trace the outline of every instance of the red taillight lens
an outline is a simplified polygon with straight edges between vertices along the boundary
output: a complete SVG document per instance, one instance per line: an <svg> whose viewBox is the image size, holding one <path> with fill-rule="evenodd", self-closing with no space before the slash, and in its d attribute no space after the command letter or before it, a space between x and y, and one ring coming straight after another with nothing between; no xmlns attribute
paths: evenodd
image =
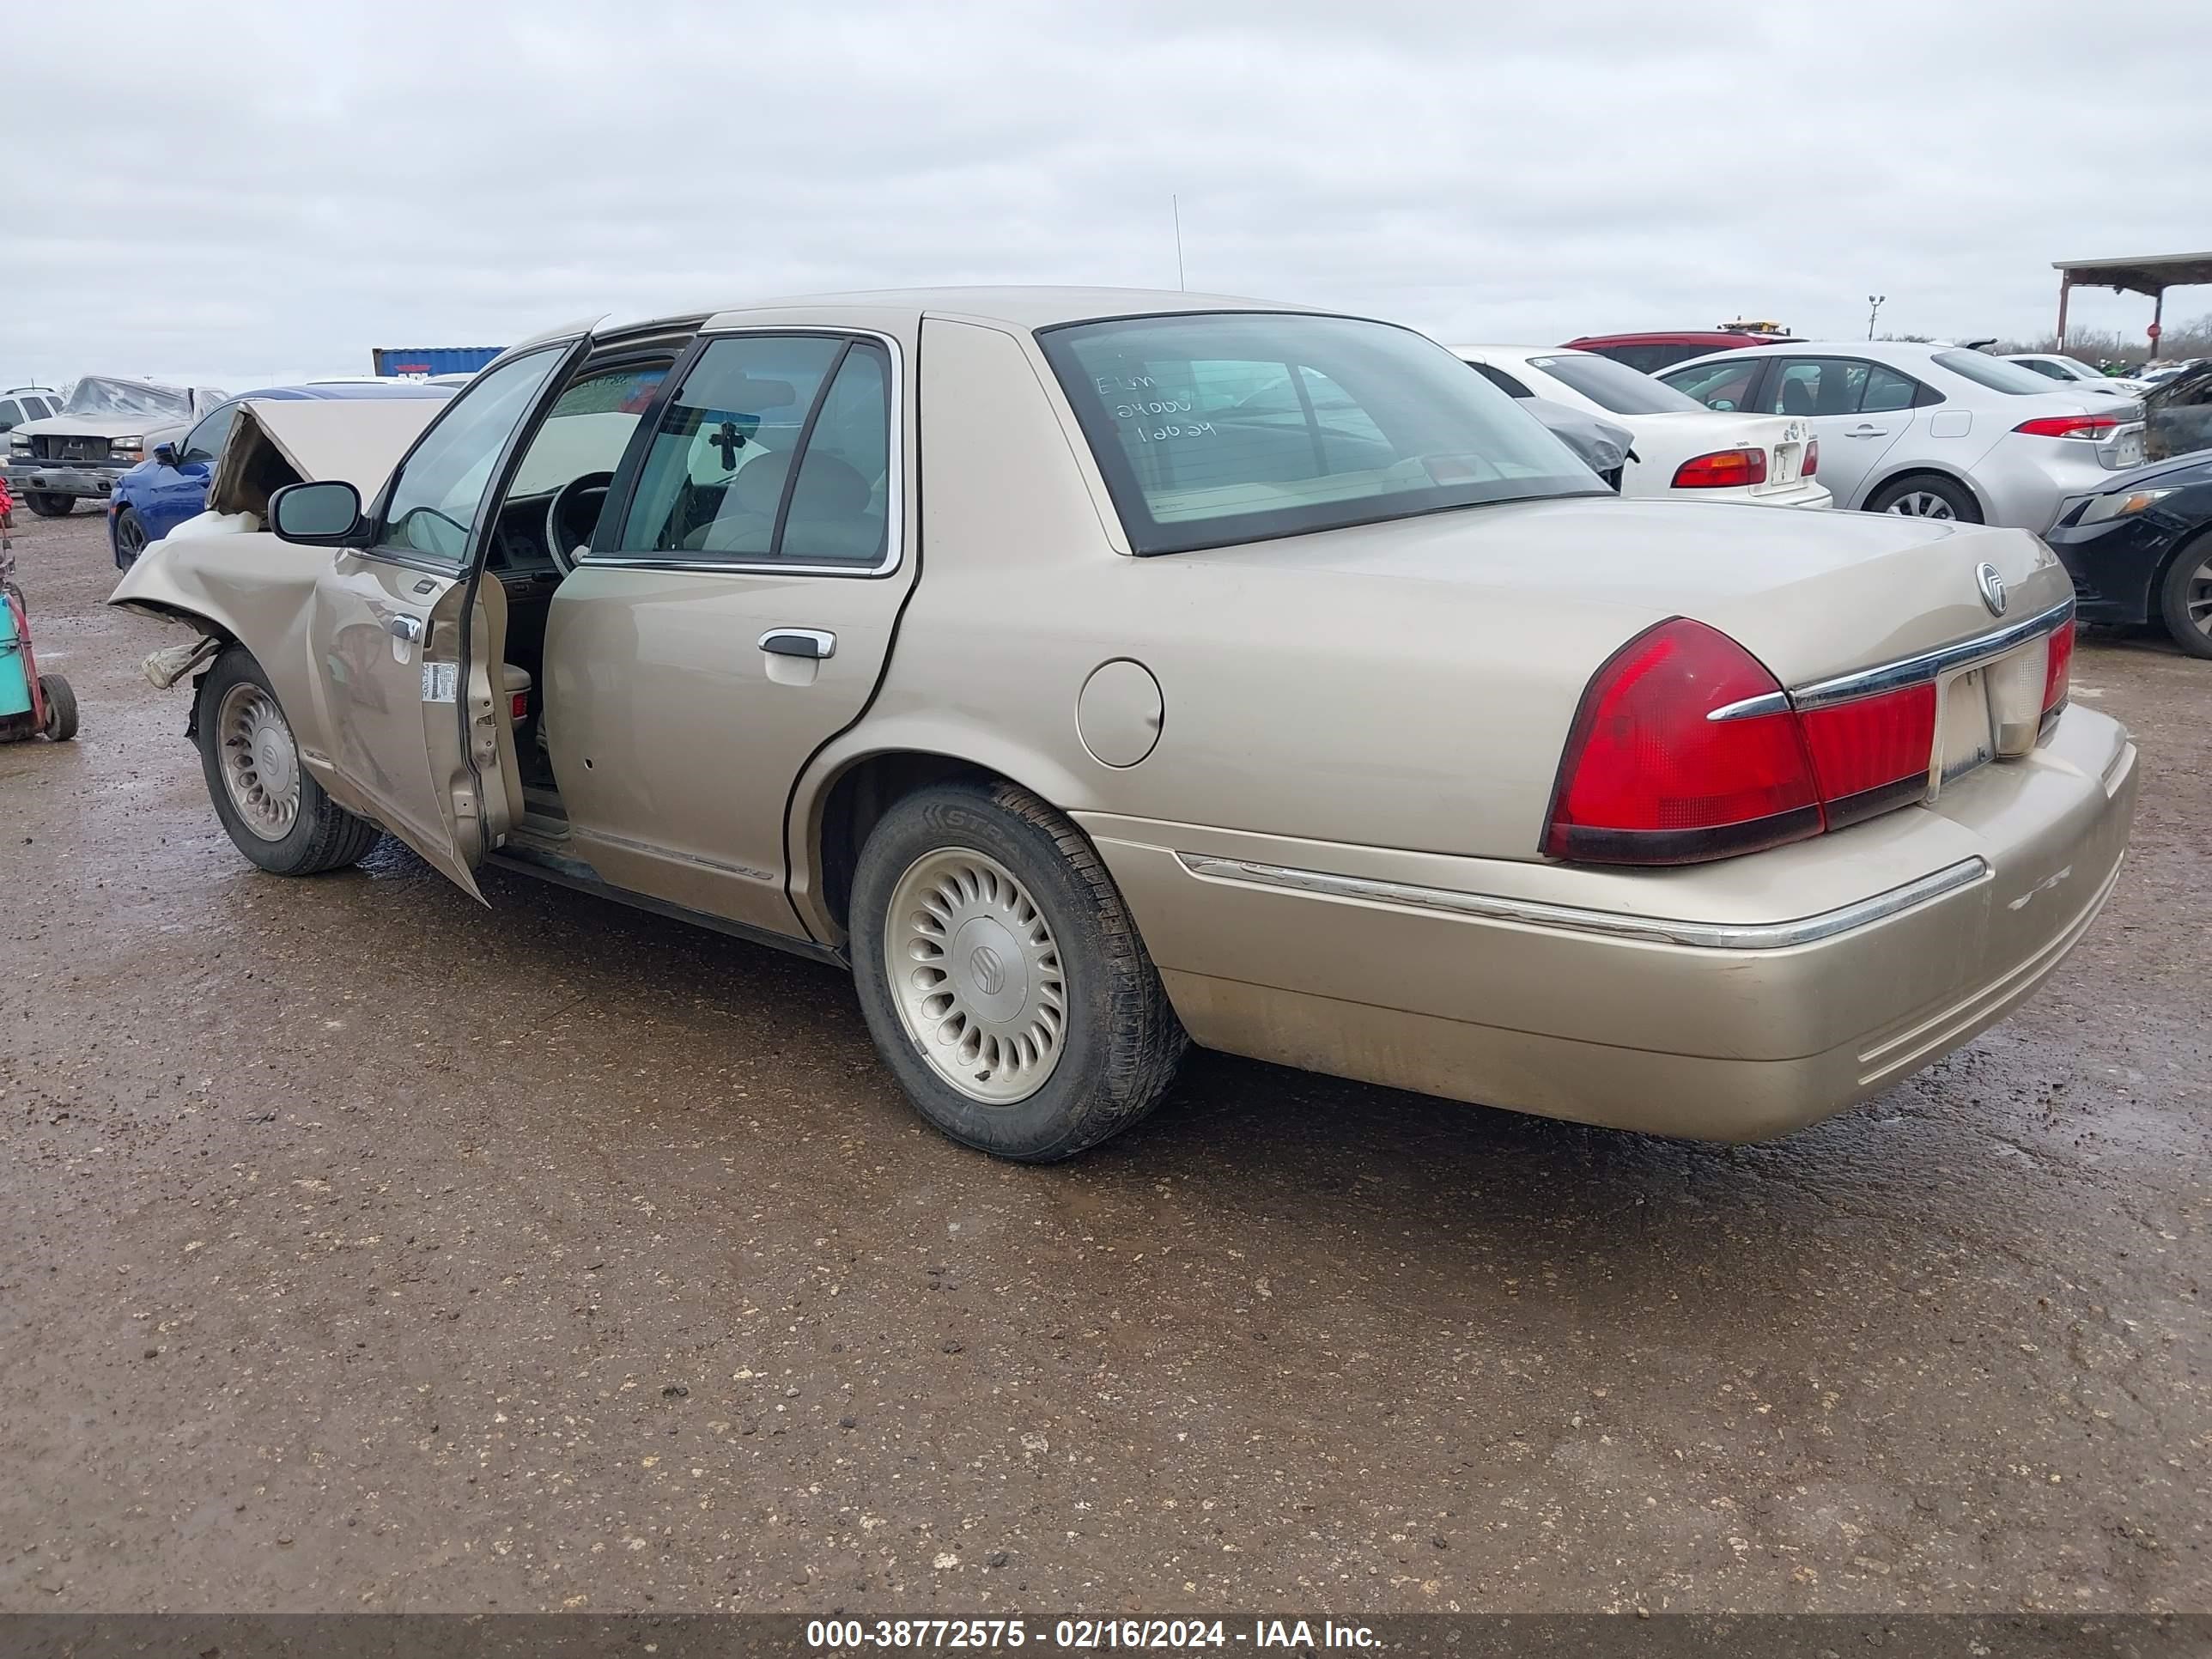
<svg viewBox="0 0 2212 1659"><path fill-rule="evenodd" d="M511 714L514 720L520 722L528 717L528 693L519 691L511 695Z"/></svg>
<svg viewBox="0 0 2212 1659"><path fill-rule="evenodd" d="M1819 448L1817 439L1811 439L1806 444L1804 459L1801 471L1801 477L1809 477L1814 476L1818 471Z"/></svg>
<svg viewBox="0 0 2212 1659"><path fill-rule="evenodd" d="M2013 429L2019 434L2060 438L2099 440L2112 433L2120 424L2114 416L2081 414L2034 418L2021 423Z"/></svg>
<svg viewBox="0 0 2212 1659"><path fill-rule="evenodd" d="M1674 476L1672 487L1678 489L1743 487L1765 482L1768 475L1765 452L1753 448L1735 448L1699 456L1680 464Z"/></svg>
<svg viewBox="0 0 2212 1659"><path fill-rule="evenodd" d="M2042 710L2045 717L2068 700L2070 686L2070 664L2075 647L2075 622L2070 617L2049 638Z"/></svg>
<svg viewBox="0 0 2212 1659"><path fill-rule="evenodd" d="M1934 743L1936 713L1936 686L1931 682L1826 708L1807 710L1799 716L1830 830L1863 820L1920 797L1926 789Z"/></svg>
<svg viewBox="0 0 2212 1659"><path fill-rule="evenodd" d="M1741 645L1705 624L1676 617L1645 631L1600 668L1583 696L1567 744L1544 849L1553 857L1593 862L1663 864L1690 862L1770 847L1820 833L1823 821L1805 741L1773 676ZM1710 720L1714 712L1771 697L1772 708L1737 718Z"/></svg>

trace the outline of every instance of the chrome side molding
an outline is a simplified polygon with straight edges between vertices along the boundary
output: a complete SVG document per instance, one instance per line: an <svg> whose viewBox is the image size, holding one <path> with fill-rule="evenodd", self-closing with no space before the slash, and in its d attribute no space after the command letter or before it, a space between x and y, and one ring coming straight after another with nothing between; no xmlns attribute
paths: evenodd
<svg viewBox="0 0 2212 1659"><path fill-rule="evenodd" d="M1276 888L1366 902L1421 908L1484 920L1699 948L1750 951L1778 950L1824 939L1883 920L1988 878L1990 867L1979 856L1968 857L1907 884L1838 908L1791 921L1752 924L1708 922L1651 917L1329 873L1180 851L1175 856L1189 872L1202 878Z"/></svg>

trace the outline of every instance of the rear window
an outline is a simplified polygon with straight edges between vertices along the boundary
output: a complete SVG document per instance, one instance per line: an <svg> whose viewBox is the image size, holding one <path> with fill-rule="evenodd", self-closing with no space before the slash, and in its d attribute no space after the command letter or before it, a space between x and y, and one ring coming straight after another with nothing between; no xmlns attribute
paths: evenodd
<svg viewBox="0 0 2212 1659"><path fill-rule="evenodd" d="M2044 394L2051 390L2048 379L2021 365L1972 350L1959 349L1934 353L1932 361L1954 374L1991 390L2012 395Z"/></svg>
<svg viewBox="0 0 2212 1659"><path fill-rule="evenodd" d="M1512 500L1605 493L1570 450L1447 349L1410 331L1365 320L1297 313L1194 313L1068 325L1041 332L1040 343L1083 427L1134 551L1153 555L1241 543Z"/></svg>
<svg viewBox="0 0 2212 1659"><path fill-rule="evenodd" d="M1623 363L1593 354L1572 353L1529 358L1530 366L1547 373L1609 411L1621 416L1703 410L1703 405L1674 388Z"/></svg>

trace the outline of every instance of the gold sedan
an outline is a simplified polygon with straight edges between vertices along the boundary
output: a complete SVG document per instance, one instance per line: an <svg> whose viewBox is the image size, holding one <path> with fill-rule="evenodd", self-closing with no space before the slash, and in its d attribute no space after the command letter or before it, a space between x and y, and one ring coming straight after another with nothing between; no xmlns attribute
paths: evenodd
<svg viewBox="0 0 2212 1659"><path fill-rule="evenodd" d="M883 1058L928 1121L968 1144L1018 1159L1063 1158L1126 1127L1161 1097L1186 1042L1488 1104L1645 1131L1742 1139L1786 1133L1889 1086L2006 1014L2089 927L2121 868L2136 791L2136 749L2112 720L2068 703L2073 595L2062 568L2032 535L1957 523L1616 498L1515 403L1426 337L1380 321L1176 293L1006 289L822 296L543 337L488 367L406 450L285 471L282 410L240 424L210 502L234 533L182 536L148 549L113 598L202 636L152 659L158 679L198 670L194 729L216 810L246 857L287 875L343 866L388 830L468 890L495 863L848 966Z"/></svg>

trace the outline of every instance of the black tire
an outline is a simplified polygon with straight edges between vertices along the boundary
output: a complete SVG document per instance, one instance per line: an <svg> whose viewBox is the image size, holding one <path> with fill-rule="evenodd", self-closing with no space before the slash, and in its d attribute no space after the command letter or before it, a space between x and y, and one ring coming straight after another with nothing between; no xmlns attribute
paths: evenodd
<svg viewBox="0 0 2212 1659"><path fill-rule="evenodd" d="M69 516L76 507L76 498L67 495L50 492L27 491L24 499L34 514L45 518L60 518Z"/></svg>
<svg viewBox="0 0 2212 1659"><path fill-rule="evenodd" d="M1972 491L1956 479L1934 473L1913 473L1893 480L1868 499L1864 510L1879 513L1906 512L1910 514L1979 525L1983 520L1981 507ZM1944 504L1948 513L1929 512L1915 513L1899 505L1912 497L1931 498Z"/></svg>
<svg viewBox="0 0 2212 1659"><path fill-rule="evenodd" d="M2161 580L2160 592L2160 616L2168 634L2183 652L2201 659L2212 659L2212 613L2192 617L2190 608L2192 599L2199 607L2212 600L2212 536L2202 535L2180 550Z"/></svg>
<svg viewBox="0 0 2212 1659"><path fill-rule="evenodd" d="M72 689L65 678L58 675L41 675L40 678L40 693L47 710L43 733L49 740L58 743L69 741L74 738L79 728L78 708Z"/></svg>
<svg viewBox="0 0 2212 1659"><path fill-rule="evenodd" d="M851 896L853 959L859 1000L878 1048L914 1105L935 1127L963 1144L1012 1160L1044 1163L1067 1158L1119 1133L1154 1109L1170 1083L1188 1041L1117 890L1085 837L1044 801L1012 784L974 782L933 786L898 800L871 832L858 860ZM1026 888L1053 936L1063 981L1066 1018L1059 1056L1046 1081L1027 1097L1008 1105L972 1099L945 1080L908 1032L893 1000L885 963L889 904L903 874L940 849L967 849L994 858Z"/></svg>
<svg viewBox="0 0 2212 1659"><path fill-rule="evenodd" d="M242 646L231 645L218 655L200 684L196 723L205 780L217 815L238 849L258 867L281 875L304 876L353 866L375 845L381 833L376 826L335 805L304 768L299 774L300 804L290 830L281 840L267 840L249 828L232 800L222 775L222 741L217 715L227 693L242 682L258 685L275 702L275 691L256 660Z"/></svg>
<svg viewBox="0 0 2212 1659"><path fill-rule="evenodd" d="M126 506L117 514L114 526L115 562L118 569L129 570L146 545L147 538L143 524L133 508Z"/></svg>

